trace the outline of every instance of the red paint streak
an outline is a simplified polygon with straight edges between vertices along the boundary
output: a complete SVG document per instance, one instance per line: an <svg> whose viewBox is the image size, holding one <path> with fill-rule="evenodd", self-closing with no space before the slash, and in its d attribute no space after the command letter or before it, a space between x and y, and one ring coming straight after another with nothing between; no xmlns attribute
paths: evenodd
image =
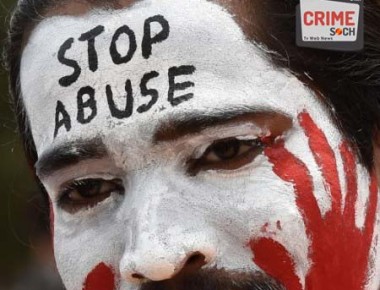
<svg viewBox="0 0 380 290"><path fill-rule="evenodd" d="M295 274L294 263L285 248L280 244L273 240L269 238L262 238L259 240L251 243L251 248L255 255L255 261L258 266L269 275L276 278L277 280L282 282L283 286L287 289L291 290L302 289L300 282L297 275Z"/></svg>
<svg viewBox="0 0 380 290"><path fill-rule="evenodd" d="M100 263L89 273L84 283L83 290L112 290L116 289L115 284L115 277L113 272L111 268L105 264L104 263Z"/></svg>
<svg viewBox="0 0 380 290"><path fill-rule="evenodd" d="M324 134L316 125L307 113L303 112L299 117L300 123L305 132L315 159L320 168L332 202L331 210L323 217L320 212L316 199L313 193L312 177L304 163L286 150L283 141L266 149L265 153L272 164L274 172L282 179L293 184L296 202L302 216L310 242L309 257L312 263L305 280L305 290L335 290L339 289L352 290L364 289L368 273L369 258L375 223L378 200L377 182L374 174L371 173L370 192L365 222L363 229L357 228L355 222L355 205L358 193L356 163L354 155L347 143L341 143L339 150L342 158L347 189L344 205L342 207L342 191L340 187L335 155ZM295 290L302 289L299 283L295 282L294 264L290 255L283 246L268 238L261 238L250 242L251 249L254 253L254 261L259 267L285 285L288 290ZM285 268L292 269L292 274Z"/></svg>
<svg viewBox="0 0 380 290"><path fill-rule="evenodd" d="M332 212L336 213L340 206L339 201L341 201L341 193L339 181L338 171L337 169L335 155L332 149L329 145L327 139L325 135L320 128L318 128L308 113L304 112L298 116L300 124L303 128L305 133L308 138L310 148L319 167L322 173L325 183L326 189L330 192L333 205Z"/></svg>
<svg viewBox="0 0 380 290"><path fill-rule="evenodd" d="M346 175L345 178L347 189L347 193L350 193L346 198L344 214L347 218L346 222L351 223L350 226L353 227L355 226L355 206L357 199L358 192L357 189L357 185L356 166L355 159L347 143L342 143L339 148L341 153L344 166L344 170Z"/></svg>

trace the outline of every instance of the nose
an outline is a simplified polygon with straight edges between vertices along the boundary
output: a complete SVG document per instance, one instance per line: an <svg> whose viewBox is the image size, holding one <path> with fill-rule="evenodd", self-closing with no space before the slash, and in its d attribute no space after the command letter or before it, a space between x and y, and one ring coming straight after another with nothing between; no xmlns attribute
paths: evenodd
<svg viewBox="0 0 380 290"><path fill-rule="evenodd" d="M141 228L141 231L135 228L135 232L127 244L120 262L119 268L121 276L128 282L133 283L139 283L151 281L161 281L173 278L177 275L189 273L197 271L204 266L214 261L216 256L216 237L212 230L189 228L170 228L170 224L164 224L164 227L156 227L150 226Z"/></svg>
<svg viewBox="0 0 380 290"><path fill-rule="evenodd" d="M134 282L149 280L153 281L157 281L166 280L174 277L175 276L180 276L193 273L200 269L207 264L206 256L199 252L189 254L189 255L185 257L183 261L179 261L178 266L163 263L159 263L151 264L149 268L144 271L140 272L131 270L127 275L127 280Z"/></svg>
<svg viewBox="0 0 380 290"><path fill-rule="evenodd" d="M178 275L189 274L197 271L214 260L215 254L215 250L211 247L206 245L195 247L190 248L186 246L181 249L172 244L172 245L166 248L152 245L152 248L139 250L134 252L126 252L123 257L120 266L121 274L128 282L135 283L150 281L161 281L173 278Z"/></svg>
<svg viewBox="0 0 380 290"><path fill-rule="evenodd" d="M134 283L149 281L160 281L170 279L177 275L188 274L197 271L212 261L215 254L213 250L205 249L176 256L174 253L159 254L150 252L139 255L126 255L123 259L121 267L122 276L128 281Z"/></svg>
<svg viewBox="0 0 380 290"><path fill-rule="evenodd" d="M137 209L126 217L128 224L125 228L125 249L120 261L119 268L121 276L125 280L132 283L139 283L149 281L160 281L170 279L180 273L185 273L189 271L196 271L215 260L216 254L217 237L214 227L207 223L207 219L204 213L194 214L194 206L188 206L188 201L180 197L181 188L178 188L178 180L163 180L162 175L156 176L153 171L147 178L142 179L142 172L136 178L136 188L130 188L131 196L136 191L139 198L131 201L126 206ZM152 182L157 178L157 182Z"/></svg>

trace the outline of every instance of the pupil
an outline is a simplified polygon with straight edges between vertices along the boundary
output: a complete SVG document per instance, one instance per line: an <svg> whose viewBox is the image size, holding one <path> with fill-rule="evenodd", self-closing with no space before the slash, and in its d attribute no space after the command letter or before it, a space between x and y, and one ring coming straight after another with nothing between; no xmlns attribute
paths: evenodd
<svg viewBox="0 0 380 290"><path fill-rule="evenodd" d="M231 140L215 144L213 150L216 156L221 159L223 160L228 159L230 159L236 156L236 155L239 151L240 145L239 141L235 139L236 140Z"/></svg>
<svg viewBox="0 0 380 290"><path fill-rule="evenodd" d="M101 186L101 182L100 180L92 179L90 180L88 180L79 186L78 191L82 196L92 196L98 194L99 191Z"/></svg>

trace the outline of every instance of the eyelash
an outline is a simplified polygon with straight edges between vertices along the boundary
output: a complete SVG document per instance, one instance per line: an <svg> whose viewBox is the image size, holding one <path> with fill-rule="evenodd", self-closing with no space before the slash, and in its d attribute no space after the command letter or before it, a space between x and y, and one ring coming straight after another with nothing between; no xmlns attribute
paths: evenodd
<svg viewBox="0 0 380 290"><path fill-rule="evenodd" d="M255 157L262 153L264 147L268 145L268 141L267 138L259 138L248 140L240 140L236 138L228 138L215 141L207 148L200 158L195 158L188 161L188 171L191 176L194 176L201 171L214 170L225 170L225 171L237 169L253 161ZM228 151L228 146L231 146L234 151L230 152L233 156L228 157L223 160L218 154L215 154L215 150L222 149ZM214 151L214 160L207 160L209 156ZM243 146L247 147L241 152L240 152Z"/></svg>
<svg viewBox="0 0 380 290"><path fill-rule="evenodd" d="M95 206L99 203L106 199L113 193L124 194L124 188L121 180L119 179L106 180L101 178L90 178L88 179L84 179L76 180L64 186L60 191L58 201L58 206L66 211L73 213L85 208L91 208ZM69 195L77 193L77 200ZM102 189L107 189L103 192L99 193ZM90 194L93 190L97 191L93 194Z"/></svg>

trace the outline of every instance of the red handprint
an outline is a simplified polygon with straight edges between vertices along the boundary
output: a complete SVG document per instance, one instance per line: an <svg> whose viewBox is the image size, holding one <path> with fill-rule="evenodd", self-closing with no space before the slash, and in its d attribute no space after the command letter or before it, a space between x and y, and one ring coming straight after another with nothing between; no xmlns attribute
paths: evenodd
<svg viewBox="0 0 380 290"><path fill-rule="evenodd" d="M313 192L312 178L305 164L285 149L283 141L265 150L265 154L273 165L274 172L282 179L293 184L297 205L303 218L307 235L310 241L309 254L311 265L305 280L305 290L335 290L339 289L352 290L363 290L368 277L369 258L376 220L376 211L378 200L378 189L375 175L371 174L368 203L364 225L362 229L358 228L355 223L355 206L358 195L356 164L354 155L347 143L343 142L339 147L342 158L347 189L343 206L342 203L342 190L340 186L335 154L328 143L325 135L316 125L308 113L304 112L297 117L308 139L309 146L320 169L327 189L331 197L332 208L323 216L322 215ZM289 290L297 290L303 288L298 277L295 272L295 263L283 245L269 238L261 238L250 242L250 246L254 254L254 262L265 272L278 280Z"/></svg>

